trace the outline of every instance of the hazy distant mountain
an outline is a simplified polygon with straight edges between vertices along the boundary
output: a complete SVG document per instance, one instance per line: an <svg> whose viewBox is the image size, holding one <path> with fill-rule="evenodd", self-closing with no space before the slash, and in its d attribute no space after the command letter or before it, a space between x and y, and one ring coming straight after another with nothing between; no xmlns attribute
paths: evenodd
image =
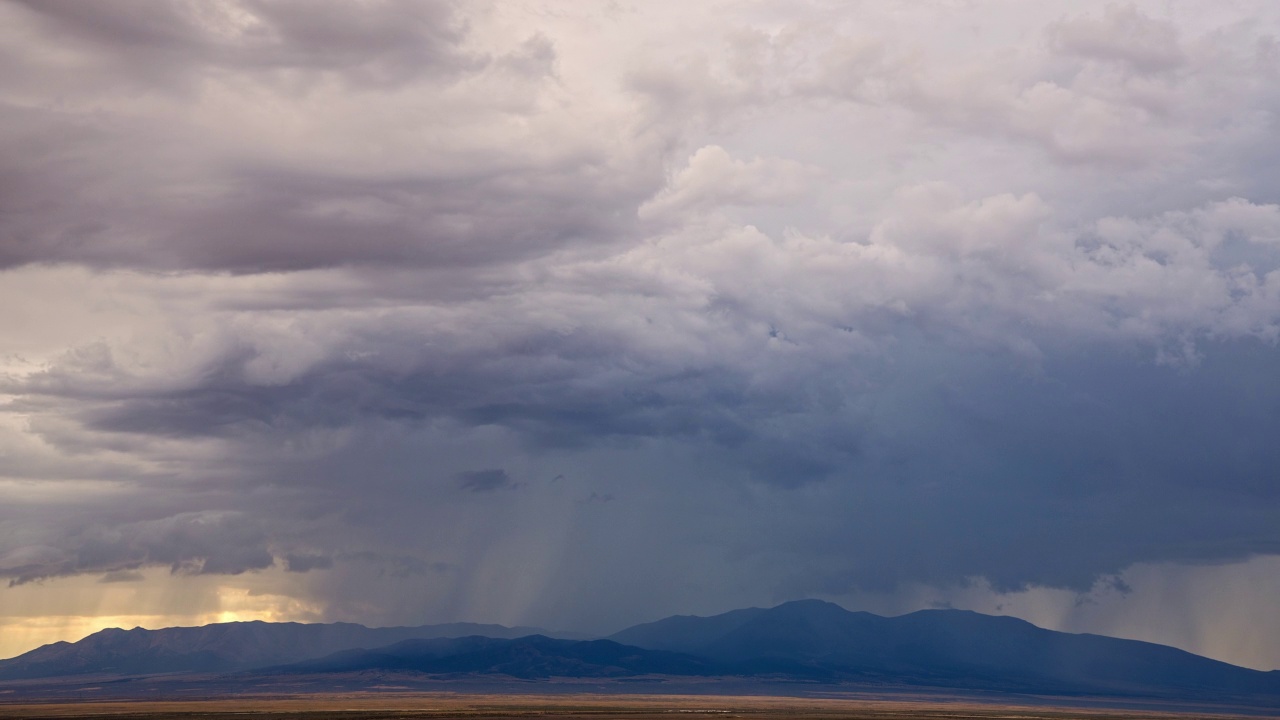
<svg viewBox="0 0 1280 720"><path fill-rule="evenodd" d="M1280 672L1261 672L1216 661L1166 646L1094 635L1064 633L1042 629L1020 619L953 610L929 610L888 618L862 612L851 612L831 603L811 600L792 602L770 609L741 610L706 618L679 616L629 628L610 637L620 643L691 654L735 667L740 672L939 686L967 689L1016 690L1028 692L1179 696L1274 695L1280 700Z"/></svg>
<svg viewBox="0 0 1280 720"><path fill-rule="evenodd" d="M221 672L284 664L327 655L344 649L380 647L408 639L473 636L512 638L547 632L536 628L460 623L407 627L370 628L350 623L317 624L275 623L252 621L150 630L139 628L128 630L115 628L102 630L74 643L60 642L46 645L11 659L0 661L0 680L36 678L101 673L124 675L179 672Z"/></svg>
<svg viewBox="0 0 1280 720"><path fill-rule="evenodd" d="M586 678L609 678L642 675L669 675L692 676L713 674L718 668L709 661L686 654L637 648L606 640L581 641L557 639L536 635L512 640L478 637L450 639L410 640L374 650L345 651L328 657L264 671L268 673L338 673L367 671L416 672L438 675L500 675L524 679L541 679L553 677Z"/></svg>

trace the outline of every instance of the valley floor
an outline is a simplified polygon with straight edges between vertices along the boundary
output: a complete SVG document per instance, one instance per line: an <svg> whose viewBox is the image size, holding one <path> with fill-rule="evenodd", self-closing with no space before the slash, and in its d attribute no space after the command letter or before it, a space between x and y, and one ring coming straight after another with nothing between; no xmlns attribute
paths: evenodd
<svg viewBox="0 0 1280 720"><path fill-rule="evenodd" d="M135 720L243 720L249 716L282 720L407 720L415 718L477 720L616 720L711 720L718 718L741 720L1140 720L1204 720L1242 717L1220 712L1202 712L1195 709L1114 709L1002 704L934 696L885 699L838 697L828 698L698 695L609 695L575 694L553 695L372 693L209 699L58 702L0 704L0 718L13 719L37 718Z"/></svg>

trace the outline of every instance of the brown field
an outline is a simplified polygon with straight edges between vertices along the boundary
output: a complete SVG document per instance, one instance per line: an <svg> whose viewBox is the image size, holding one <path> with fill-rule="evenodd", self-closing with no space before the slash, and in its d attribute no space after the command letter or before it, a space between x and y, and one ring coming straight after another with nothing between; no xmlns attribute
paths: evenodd
<svg viewBox="0 0 1280 720"><path fill-rule="evenodd" d="M248 716L292 720L400 720L418 718L497 720L538 718L574 720L672 720L684 716L732 718L746 720L1061 720L1076 718L1088 720L1229 718L1238 716L1217 713L1063 708L975 703L962 700L948 701L937 697L913 699L796 698L745 696L646 695L558 695L390 694L354 693L346 694L175 701L100 701L69 703L0 704L0 718L109 718L115 720L180 718L184 720L242 720Z"/></svg>

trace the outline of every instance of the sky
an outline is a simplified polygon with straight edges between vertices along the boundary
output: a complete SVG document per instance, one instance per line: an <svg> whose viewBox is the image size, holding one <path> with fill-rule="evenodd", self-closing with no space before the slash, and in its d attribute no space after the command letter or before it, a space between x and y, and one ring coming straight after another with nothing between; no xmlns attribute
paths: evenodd
<svg viewBox="0 0 1280 720"><path fill-rule="evenodd" d="M1280 6L1270 0L1111 2L1040 0L375 1L0 1L0 657L114 625L155 627L246 619L412 624L476 620L603 634L672 614L708 614L814 596L886 615L944 606L1016 615L1047 627L1163 642L1254 668L1280 667L1280 116Z"/></svg>

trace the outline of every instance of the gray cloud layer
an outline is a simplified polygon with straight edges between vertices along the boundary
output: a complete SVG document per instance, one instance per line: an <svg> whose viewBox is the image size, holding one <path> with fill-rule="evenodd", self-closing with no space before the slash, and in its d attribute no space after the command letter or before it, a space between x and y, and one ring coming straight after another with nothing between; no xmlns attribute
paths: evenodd
<svg viewBox="0 0 1280 720"><path fill-rule="evenodd" d="M674 5L600 10L445 2L245 3L5 3L0 14L0 259L6 335L0 525L0 575L18 583L90 572L118 580L154 564L189 574L236 574L278 565L301 575L331 616L378 622L470 618L606 625L696 607L986 582L997 592L1042 585L1084 591L1138 563L1220 563L1280 552L1277 347L1280 330L1280 197L1276 196L1277 20L1264 3L1214 10L1191 4L944 8L746 3L725 15Z"/></svg>

